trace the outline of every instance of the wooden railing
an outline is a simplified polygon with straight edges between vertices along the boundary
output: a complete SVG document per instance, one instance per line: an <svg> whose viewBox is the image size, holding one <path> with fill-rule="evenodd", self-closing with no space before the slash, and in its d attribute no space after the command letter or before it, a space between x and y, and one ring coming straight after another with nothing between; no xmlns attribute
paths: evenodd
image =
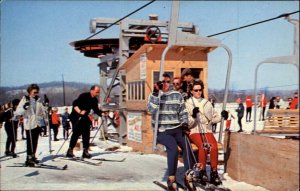
<svg viewBox="0 0 300 191"><path fill-rule="evenodd" d="M299 109L269 109L267 113L267 114L263 130L259 131L256 132L258 133L279 134L299 134Z"/></svg>

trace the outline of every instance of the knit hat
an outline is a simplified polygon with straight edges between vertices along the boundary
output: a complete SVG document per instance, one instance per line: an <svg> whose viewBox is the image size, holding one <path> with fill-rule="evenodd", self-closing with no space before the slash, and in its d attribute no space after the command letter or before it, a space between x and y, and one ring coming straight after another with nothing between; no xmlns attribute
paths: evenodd
<svg viewBox="0 0 300 191"><path fill-rule="evenodd" d="M182 71L181 76L182 79L185 75L192 75L192 70L190 68L186 68Z"/></svg>

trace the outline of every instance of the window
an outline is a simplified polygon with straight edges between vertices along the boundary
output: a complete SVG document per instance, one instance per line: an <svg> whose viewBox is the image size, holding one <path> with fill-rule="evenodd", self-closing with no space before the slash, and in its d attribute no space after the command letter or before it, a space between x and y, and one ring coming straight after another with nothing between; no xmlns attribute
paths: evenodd
<svg viewBox="0 0 300 191"><path fill-rule="evenodd" d="M145 81L137 81L133 82L128 82L127 86L128 92L127 99L130 100L145 100Z"/></svg>

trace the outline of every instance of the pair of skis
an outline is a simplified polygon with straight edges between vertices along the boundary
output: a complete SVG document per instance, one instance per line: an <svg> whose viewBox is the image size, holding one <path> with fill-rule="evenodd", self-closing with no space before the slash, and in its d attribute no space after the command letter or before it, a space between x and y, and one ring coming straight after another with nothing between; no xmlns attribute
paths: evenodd
<svg viewBox="0 0 300 191"><path fill-rule="evenodd" d="M153 181L153 183L165 190L168 191L169 190L167 185L164 184L158 181ZM179 183L177 183L177 187L181 189L186 190L186 187L183 185Z"/></svg>
<svg viewBox="0 0 300 191"><path fill-rule="evenodd" d="M205 185L201 185L203 184L196 183L195 186L196 187L193 191L197 191L197 188L199 188L204 191L231 191L230 189L226 188L222 185L217 186L213 184L208 183ZM165 184L158 181L153 181L153 183L165 190L168 191L168 188L166 184L165 186ZM179 183L177 183L178 188L185 191L191 191L193 190L190 190L185 186Z"/></svg>
<svg viewBox="0 0 300 191"><path fill-rule="evenodd" d="M112 159L98 158L94 158L86 159L79 157L64 157L60 156L59 158L60 158L64 160L68 160L75 161L91 165L98 166L103 162L123 162L127 159L125 158L123 158L119 160L117 159ZM96 163L95 162L91 162L93 161L101 161Z"/></svg>
<svg viewBox="0 0 300 191"><path fill-rule="evenodd" d="M203 185L199 183L195 183L195 186L198 187L203 190L208 191L231 191L230 189L223 186L222 184L217 186L213 184L209 183L206 183L206 185Z"/></svg>
<svg viewBox="0 0 300 191"><path fill-rule="evenodd" d="M10 166L6 166L9 167L21 167L36 168L46 169L57 170L66 170L68 167L66 163L64 166L59 166L46 164L42 163L36 164L33 166L28 166L24 164L26 163L13 163L16 165Z"/></svg>
<svg viewBox="0 0 300 191"><path fill-rule="evenodd" d="M79 157L64 157L60 156L59 158L65 160L77 162L84 164L96 166L100 166L102 163L102 161L98 162L94 163L96 162L91 162L91 159L86 159Z"/></svg>

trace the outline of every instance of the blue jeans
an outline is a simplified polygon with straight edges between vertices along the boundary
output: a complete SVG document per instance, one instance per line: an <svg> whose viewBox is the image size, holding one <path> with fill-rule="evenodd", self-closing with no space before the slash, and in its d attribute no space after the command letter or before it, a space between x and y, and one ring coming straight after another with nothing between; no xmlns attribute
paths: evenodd
<svg viewBox="0 0 300 191"><path fill-rule="evenodd" d="M181 149L183 154L184 166L185 171L192 168L192 161L189 157L189 161L188 159L187 148L189 153L189 151L190 151L187 144L186 143L184 136L186 136L180 127L175 129L167 130L164 132L158 132L157 138L157 142L160 144L164 145L166 148L167 155L168 171L168 176L175 176L176 174L178 162L178 145Z"/></svg>

